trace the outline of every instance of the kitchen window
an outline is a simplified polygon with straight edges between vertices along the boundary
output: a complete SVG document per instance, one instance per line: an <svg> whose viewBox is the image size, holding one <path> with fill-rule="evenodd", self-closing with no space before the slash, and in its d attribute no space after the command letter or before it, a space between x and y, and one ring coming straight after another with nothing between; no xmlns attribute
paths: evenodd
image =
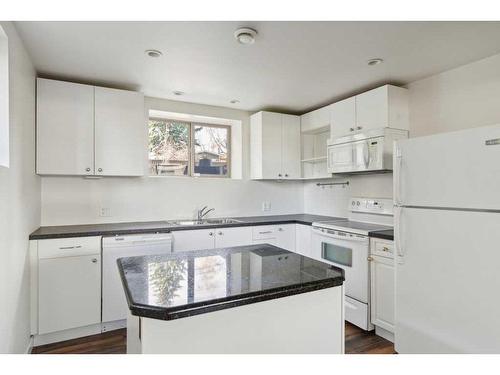
<svg viewBox="0 0 500 375"><path fill-rule="evenodd" d="M225 178L230 177L230 154L231 126L180 121L160 118L149 118L149 163L150 175L157 176L171 176L214 177Z"/></svg>

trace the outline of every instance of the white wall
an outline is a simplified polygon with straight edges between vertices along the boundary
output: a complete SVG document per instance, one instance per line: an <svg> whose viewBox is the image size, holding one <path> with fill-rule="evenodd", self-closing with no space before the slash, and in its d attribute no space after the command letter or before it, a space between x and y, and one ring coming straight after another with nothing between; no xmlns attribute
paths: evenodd
<svg viewBox="0 0 500 375"><path fill-rule="evenodd" d="M0 167L0 316L0 353L23 353L29 344L29 321L30 323L28 248L28 235L40 225L40 179L34 173L35 150L34 146L35 112L35 73L29 58L15 29L11 23L4 22L0 23L9 38L9 60L10 130L10 168Z"/></svg>
<svg viewBox="0 0 500 375"><path fill-rule="evenodd" d="M42 177L42 225L57 225L91 223L160 220L193 217L196 208L205 205L217 208L213 216L227 216L294 213L303 212L303 190L301 182L266 182L249 180L249 112L232 109L152 98L146 98L146 110L150 109L237 120L242 121L243 135L243 180L224 179L168 177L120 178L106 178L94 180L72 177ZM111 208L111 217L99 217L100 207ZM271 201L271 210L263 214L261 207L263 201Z"/></svg>
<svg viewBox="0 0 500 375"><path fill-rule="evenodd" d="M468 64L412 83L408 85L410 92L410 124L412 137L500 123L500 53L491 57Z"/></svg>

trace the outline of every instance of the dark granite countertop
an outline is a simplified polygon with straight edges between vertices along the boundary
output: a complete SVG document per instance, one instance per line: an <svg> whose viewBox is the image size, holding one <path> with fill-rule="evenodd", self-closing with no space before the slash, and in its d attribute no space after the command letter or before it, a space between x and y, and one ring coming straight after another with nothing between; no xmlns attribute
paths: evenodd
<svg viewBox="0 0 500 375"><path fill-rule="evenodd" d="M53 226L47 226L41 227L32 233L29 238L31 240L74 237L120 235L142 233L166 232L193 229L198 229L247 226L264 225L295 223L310 225L315 221L323 221L341 219L337 217L303 214L292 214L288 215L259 216L243 217L233 217L240 222L214 225L188 225L186 226L169 224L167 221L137 222L97 224L77 225Z"/></svg>
<svg viewBox="0 0 500 375"><path fill-rule="evenodd" d="M229 248L182 252L169 254L123 258L118 259L118 266L130 310L133 315L165 320L171 320L239 306L342 285L344 280L344 275L341 269L285 250L274 246L265 244Z"/></svg>
<svg viewBox="0 0 500 375"><path fill-rule="evenodd" d="M379 238L389 240L394 240L394 230L392 229L387 229L389 230L374 231L370 232L369 235L371 237Z"/></svg>

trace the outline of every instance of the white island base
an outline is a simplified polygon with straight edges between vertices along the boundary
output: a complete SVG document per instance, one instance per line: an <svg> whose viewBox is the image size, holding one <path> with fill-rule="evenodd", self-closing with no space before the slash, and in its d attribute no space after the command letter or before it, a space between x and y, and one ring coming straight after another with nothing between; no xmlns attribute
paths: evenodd
<svg viewBox="0 0 500 375"><path fill-rule="evenodd" d="M127 321L127 353L134 354L286 354L344 354L344 290L343 285L319 290L226 309L172 320L161 320L129 315Z"/></svg>

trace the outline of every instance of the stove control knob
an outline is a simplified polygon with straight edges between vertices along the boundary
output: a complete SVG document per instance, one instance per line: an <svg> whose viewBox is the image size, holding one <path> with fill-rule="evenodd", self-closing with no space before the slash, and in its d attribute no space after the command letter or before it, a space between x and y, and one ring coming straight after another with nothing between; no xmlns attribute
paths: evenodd
<svg viewBox="0 0 500 375"><path fill-rule="evenodd" d="M358 207L360 205L360 201L358 201L356 203Z"/></svg>
<svg viewBox="0 0 500 375"><path fill-rule="evenodd" d="M355 206L356 202L354 201L352 201L352 206Z"/></svg>

